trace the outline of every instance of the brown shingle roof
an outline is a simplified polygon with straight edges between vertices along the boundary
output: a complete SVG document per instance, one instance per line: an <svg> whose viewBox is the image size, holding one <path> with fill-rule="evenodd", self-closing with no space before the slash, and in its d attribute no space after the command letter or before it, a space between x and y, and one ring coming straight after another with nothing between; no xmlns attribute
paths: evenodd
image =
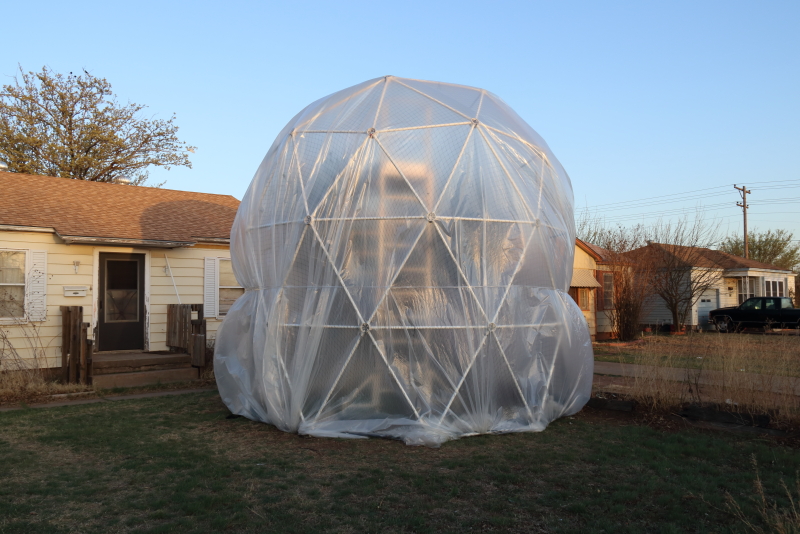
<svg viewBox="0 0 800 534"><path fill-rule="evenodd" d="M6 172L0 172L0 225L54 228L59 235L144 240L196 242L200 238L229 239L231 227L240 202L231 196L122 185Z"/></svg>
<svg viewBox="0 0 800 534"><path fill-rule="evenodd" d="M660 247L663 250L680 258L691 258L693 267L702 267L716 269L734 270L735 269L754 269L773 270L789 272L789 270L782 268L778 266L736 256L722 251L705 248L652 243L648 246ZM645 247L637 250L643 250L647 247ZM634 254L638 251L631 251Z"/></svg>

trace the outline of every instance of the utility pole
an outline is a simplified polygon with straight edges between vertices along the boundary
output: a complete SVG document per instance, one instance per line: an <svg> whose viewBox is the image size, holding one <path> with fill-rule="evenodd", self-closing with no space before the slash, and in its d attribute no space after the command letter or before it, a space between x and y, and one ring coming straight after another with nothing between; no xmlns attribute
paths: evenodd
<svg viewBox="0 0 800 534"><path fill-rule="evenodd" d="M734 188L738 190L742 198L742 202L737 202L737 206L742 207L743 212L744 226L744 258L749 259L748 237L747 220L747 210L749 207L746 200L746 196L752 192L744 187L746 186L738 187L734 184Z"/></svg>

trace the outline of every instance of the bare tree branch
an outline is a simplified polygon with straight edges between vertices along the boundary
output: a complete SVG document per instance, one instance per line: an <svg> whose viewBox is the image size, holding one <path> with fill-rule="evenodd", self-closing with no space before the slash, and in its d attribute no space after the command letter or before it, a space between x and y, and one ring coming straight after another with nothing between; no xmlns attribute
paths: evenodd
<svg viewBox="0 0 800 534"><path fill-rule="evenodd" d="M169 168L176 166L192 167L187 154L196 150L178 138L175 114L167 120L147 119L140 116L145 106L133 103L119 104L107 80L96 77L84 70L82 74L65 76L44 67L41 72L24 72L21 67L13 84L3 86L0 96L0 158L6 161L10 171L113 183L124 177L136 185L143 185L148 177L147 167L154 166Z"/></svg>

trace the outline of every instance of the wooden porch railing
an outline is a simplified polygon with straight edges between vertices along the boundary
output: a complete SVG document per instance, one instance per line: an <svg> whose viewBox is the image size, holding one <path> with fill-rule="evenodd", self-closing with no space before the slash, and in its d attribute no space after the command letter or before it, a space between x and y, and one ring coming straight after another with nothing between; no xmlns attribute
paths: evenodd
<svg viewBox="0 0 800 534"><path fill-rule="evenodd" d="M93 340L86 338L91 324L83 322L83 306L61 306L62 318L62 360L61 364L62 370L61 378L63 383L71 383L92 384L92 378Z"/></svg>
<svg viewBox="0 0 800 534"><path fill-rule="evenodd" d="M171 350L178 352L185 352L191 355L193 367L205 368L207 364L206 357L206 322L203 316L203 304L167 304L167 344ZM192 312L197 312L197 319L192 318Z"/></svg>

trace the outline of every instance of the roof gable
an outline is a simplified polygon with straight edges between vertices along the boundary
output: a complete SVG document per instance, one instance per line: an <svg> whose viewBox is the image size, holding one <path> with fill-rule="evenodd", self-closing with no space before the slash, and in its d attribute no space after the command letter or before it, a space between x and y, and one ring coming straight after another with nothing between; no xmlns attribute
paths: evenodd
<svg viewBox="0 0 800 534"><path fill-rule="evenodd" d="M596 261L603 261L603 256L597 250L604 250L599 247L590 244L585 242L580 239L576 238L576 246L585 252Z"/></svg>

